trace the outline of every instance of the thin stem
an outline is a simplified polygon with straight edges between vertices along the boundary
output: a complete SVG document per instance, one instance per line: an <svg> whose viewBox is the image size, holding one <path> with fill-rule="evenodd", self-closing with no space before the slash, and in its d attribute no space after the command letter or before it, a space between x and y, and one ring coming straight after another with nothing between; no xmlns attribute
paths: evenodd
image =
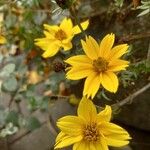
<svg viewBox="0 0 150 150"><path fill-rule="evenodd" d="M75 21L82 32L84 36L87 36L85 32L80 23L79 18L78 18L76 13L74 7L71 7L70 10L71 15L74 17Z"/></svg>
<svg viewBox="0 0 150 150"><path fill-rule="evenodd" d="M135 41L133 40L138 40L146 38L150 38L150 31L148 31L148 32L136 34L134 35L128 35L123 37L119 39L119 43L126 42Z"/></svg>
<svg viewBox="0 0 150 150"><path fill-rule="evenodd" d="M135 97L136 97L150 88L150 83L149 83L142 88L131 95L124 99L120 101L115 104L114 104L111 106L115 108L116 107L121 107L130 102L132 102Z"/></svg>

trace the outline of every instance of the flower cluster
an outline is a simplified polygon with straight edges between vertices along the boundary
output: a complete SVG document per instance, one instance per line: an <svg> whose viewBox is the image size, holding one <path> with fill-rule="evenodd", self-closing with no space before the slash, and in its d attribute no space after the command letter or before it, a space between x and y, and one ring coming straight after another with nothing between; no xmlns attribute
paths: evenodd
<svg viewBox="0 0 150 150"><path fill-rule="evenodd" d="M65 62L70 65L67 69L66 78L73 80L79 80L85 78L85 82L83 92L83 97L79 105L77 114L79 116L66 116L58 120L57 125L61 131L58 135L56 139L55 149L62 148L73 144L73 150L108 150L108 146L113 146L118 147L126 145L129 143L130 136L124 129L110 122L112 113L111 107L107 105L104 110L97 114L96 108L92 102L89 98L93 99L100 88L104 88L110 92L116 93L119 83L117 75L115 74L124 69L125 70L127 66L128 68L129 62L119 58L127 52L128 48L128 44L123 44L114 46L115 36L114 34L109 34L104 37L99 44L94 38L90 36L86 36L85 40L81 40L82 47L85 54L69 57ZM35 44L44 50L43 57L45 58L54 56L60 49L64 49L64 51L70 50L72 47L72 40L75 35L80 33L82 28L86 30L90 21L86 21L81 24L80 29L77 25L73 26L72 20L66 18L58 25L44 25L44 33L45 37L41 38L35 39Z"/></svg>

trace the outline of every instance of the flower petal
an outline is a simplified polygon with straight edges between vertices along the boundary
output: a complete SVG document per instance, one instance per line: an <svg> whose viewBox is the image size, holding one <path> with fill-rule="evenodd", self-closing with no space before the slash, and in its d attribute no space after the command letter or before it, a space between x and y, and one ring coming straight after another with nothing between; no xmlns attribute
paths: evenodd
<svg viewBox="0 0 150 150"><path fill-rule="evenodd" d="M89 143L84 142L86 141L80 141L82 142L75 143L73 147L73 150L91 150L89 146Z"/></svg>
<svg viewBox="0 0 150 150"><path fill-rule="evenodd" d="M68 36L71 35L72 35L72 30L73 26L72 22L70 18L64 18L61 23L60 26L60 27L64 32L65 30L65 34L66 32Z"/></svg>
<svg viewBox="0 0 150 150"><path fill-rule="evenodd" d="M106 73L101 73L101 79L102 83L101 81L103 87L107 90L114 93L117 91L119 82L117 76L112 72L104 72Z"/></svg>
<svg viewBox="0 0 150 150"><path fill-rule="evenodd" d="M82 45L83 49L87 56L93 60L97 59L98 58L99 48L99 47L96 41L90 36L88 37L86 37L86 41L81 40Z"/></svg>
<svg viewBox="0 0 150 150"><path fill-rule="evenodd" d="M100 124L102 121L106 121L109 122L111 120L112 110L110 106L106 105L105 109L99 113L98 112L97 119Z"/></svg>
<svg viewBox="0 0 150 150"><path fill-rule="evenodd" d="M106 142L104 138L102 136L100 140L100 141L95 144L95 146L96 150L109 150Z"/></svg>
<svg viewBox="0 0 150 150"><path fill-rule="evenodd" d="M49 32L45 30L44 33L44 34L48 40L49 39L54 40L55 39L54 35Z"/></svg>
<svg viewBox="0 0 150 150"><path fill-rule="evenodd" d="M65 147L73 144L78 142L82 140L82 137L80 136L73 136L63 135L64 136L61 135L59 136L62 136L61 139L58 140L55 145L54 149L57 149Z"/></svg>
<svg viewBox="0 0 150 150"><path fill-rule="evenodd" d="M86 21L81 23L81 25L84 31L85 30L86 30L89 24L89 20ZM81 31L81 30L77 24L73 29L73 33L75 34L79 34Z"/></svg>
<svg viewBox="0 0 150 150"><path fill-rule="evenodd" d="M62 44L62 47L64 48L64 52L65 51L69 50L73 47L71 42L67 42L69 43Z"/></svg>
<svg viewBox="0 0 150 150"><path fill-rule="evenodd" d="M48 30L50 34L55 35L55 34L59 29L60 28L56 25L52 25L44 24L44 29Z"/></svg>
<svg viewBox="0 0 150 150"><path fill-rule="evenodd" d="M107 58L107 57L110 53L110 51L114 43L115 37L115 35L113 34L107 34L102 40L100 44L100 45L99 57L102 57Z"/></svg>
<svg viewBox="0 0 150 150"><path fill-rule="evenodd" d="M112 49L110 55L108 57L109 60L113 60L118 58L122 56L123 55L128 52L129 51L127 51L129 46L127 45L129 44L122 44L117 46L116 46L113 48Z"/></svg>
<svg viewBox="0 0 150 150"><path fill-rule="evenodd" d="M91 97L93 99L99 89L101 81L100 78L99 74L93 71L93 72L90 73L92 74L88 74L90 75L86 78L84 86L83 95L89 97L87 98Z"/></svg>
<svg viewBox="0 0 150 150"><path fill-rule="evenodd" d="M47 51L45 50L49 50L52 48L50 47L55 47L57 45L57 41L51 39L45 38L37 38L39 39L35 39L35 45L39 46L42 50Z"/></svg>
<svg viewBox="0 0 150 150"><path fill-rule="evenodd" d="M58 54L59 48L57 45L51 45L51 48L50 49L45 51L42 56L45 58L51 57L55 55L57 52Z"/></svg>
<svg viewBox="0 0 150 150"><path fill-rule="evenodd" d="M85 55L76 55L78 56L73 56L67 59L65 62L73 66L87 66L91 67L92 63L91 59L90 59Z"/></svg>
<svg viewBox="0 0 150 150"><path fill-rule="evenodd" d="M95 106L92 102L91 100L87 99L84 97L83 97L80 102L79 104L77 114L78 112L78 116L82 118L88 122L92 121L96 119L97 112Z"/></svg>
<svg viewBox="0 0 150 150"><path fill-rule="evenodd" d="M117 71L125 70L127 66L128 68L129 64L129 61L127 61L119 59L115 59L115 60L110 61L108 68L108 71L116 72Z"/></svg>
<svg viewBox="0 0 150 150"><path fill-rule="evenodd" d="M0 44L5 44L6 42L6 38L5 37L0 35Z"/></svg>
<svg viewBox="0 0 150 150"><path fill-rule="evenodd" d="M101 131L105 138L108 145L118 147L123 146L128 144L130 142L127 140L131 139L131 138L127 131L122 128L119 126L115 124L106 122L103 122L101 125Z"/></svg>
<svg viewBox="0 0 150 150"><path fill-rule="evenodd" d="M57 121L57 125L61 130L61 131L69 136L76 136L81 135L82 132L81 131L82 127L84 123L84 122L85 121L80 118L76 116L66 116L61 118Z"/></svg>
<svg viewBox="0 0 150 150"><path fill-rule="evenodd" d="M76 67L78 66L74 67L73 67L67 72L66 77L68 79L75 80L82 79L86 77L94 71L92 70L87 66L85 65L86 66Z"/></svg>

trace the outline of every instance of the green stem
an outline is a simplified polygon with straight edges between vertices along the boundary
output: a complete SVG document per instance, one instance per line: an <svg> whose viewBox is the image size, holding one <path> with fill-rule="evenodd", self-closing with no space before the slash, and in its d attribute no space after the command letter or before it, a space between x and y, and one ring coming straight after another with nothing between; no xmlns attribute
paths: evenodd
<svg viewBox="0 0 150 150"><path fill-rule="evenodd" d="M77 16L76 11L75 13L74 7L71 7L70 10L71 15L74 17L75 21L80 29L83 35L86 36L87 36L87 35L81 25L78 17Z"/></svg>

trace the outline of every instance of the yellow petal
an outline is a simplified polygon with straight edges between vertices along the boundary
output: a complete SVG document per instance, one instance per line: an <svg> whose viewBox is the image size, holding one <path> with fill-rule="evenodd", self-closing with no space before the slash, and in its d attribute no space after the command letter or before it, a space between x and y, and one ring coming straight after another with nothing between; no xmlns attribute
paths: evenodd
<svg viewBox="0 0 150 150"><path fill-rule="evenodd" d="M60 25L60 28L64 31L66 31L64 32L68 34L66 35L71 35L72 34L72 30L73 26L71 19L64 18Z"/></svg>
<svg viewBox="0 0 150 150"><path fill-rule="evenodd" d="M129 51L127 51L129 46L126 44L123 44L116 46L113 48L112 49L110 55L108 57L109 60L113 60L118 58L122 56L123 55L128 52Z"/></svg>
<svg viewBox="0 0 150 150"><path fill-rule="evenodd" d="M85 81L83 93L83 95L89 97L87 98L91 97L93 99L97 92L98 92L100 85L101 82L99 74L95 73L97 72L92 72L92 73L88 75L87 79Z"/></svg>
<svg viewBox="0 0 150 150"><path fill-rule="evenodd" d="M112 110L110 106L106 105L105 109L98 114L97 117L98 122L101 123L103 121L107 121L108 123L111 119Z"/></svg>
<svg viewBox="0 0 150 150"><path fill-rule="evenodd" d="M56 25L52 25L44 24L44 29L48 30L50 34L55 35L55 34L60 28Z"/></svg>
<svg viewBox="0 0 150 150"><path fill-rule="evenodd" d="M55 39L54 35L47 31L44 31L44 36L45 34L46 38L54 40Z"/></svg>
<svg viewBox="0 0 150 150"><path fill-rule="evenodd" d="M117 76L112 72L104 72L106 73L101 73L101 79L102 83L101 81L103 87L107 90L114 93L117 91L119 83Z"/></svg>
<svg viewBox="0 0 150 150"><path fill-rule="evenodd" d="M67 136L62 137L61 140L58 141L55 145L54 149L57 149L65 147L73 144L78 142L82 140L82 137L80 136L69 136L65 135Z"/></svg>
<svg viewBox="0 0 150 150"><path fill-rule="evenodd" d="M57 125L61 130L62 132L70 136L76 136L81 135L82 131L81 133L82 126L84 123L84 121L80 118L76 116L67 116L60 118L57 123Z"/></svg>
<svg viewBox="0 0 150 150"><path fill-rule="evenodd" d="M84 31L85 30L86 30L89 24L89 20L86 21L81 23L81 25ZM81 32L81 31L78 25L76 25L73 29L73 33L76 34L82 33Z"/></svg>
<svg viewBox="0 0 150 150"><path fill-rule="evenodd" d="M122 128L119 126L115 124L106 122L102 122L101 127L100 126L101 131L105 138L108 145L113 146L119 147L122 146L126 145L130 142L127 140L131 139L130 136L127 131Z"/></svg>
<svg viewBox="0 0 150 150"><path fill-rule="evenodd" d="M100 44L99 58L100 57L102 57L107 58L107 57L110 53L110 51L114 43L115 37L115 35L113 34L107 34L103 39Z"/></svg>
<svg viewBox="0 0 150 150"><path fill-rule="evenodd" d="M58 54L59 48L57 45L53 45L50 49L45 51L42 56L45 58L46 58L54 56L57 52Z"/></svg>
<svg viewBox="0 0 150 150"><path fill-rule="evenodd" d="M73 66L85 66L85 64L88 68L88 65L91 69L92 65L92 60L90 59L85 55L76 55L78 56L73 56L67 59L65 62Z"/></svg>
<svg viewBox="0 0 150 150"><path fill-rule="evenodd" d="M67 135L65 133L61 132L57 135L56 139L56 143L58 143Z"/></svg>
<svg viewBox="0 0 150 150"><path fill-rule="evenodd" d="M6 38L0 35L0 44L5 44L6 42Z"/></svg>
<svg viewBox="0 0 150 150"><path fill-rule="evenodd" d="M88 143L84 141L80 141L82 142L75 143L73 147L73 150L91 150L89 146L89 143Z"/></svg>
<svg viewBox="0 0 150 150"><path fill-rule="evenodd" d="M109 150L106 142L104 138L102 136L100 140L100 141L95 144L95 146L96 150Z"/></svg>
<svg viewBox="0 0 150 150"><path fill-rule="evenodd" d="M78 112L78 116L84 119L86 120L84 121L90 122L95 120L96 118L97 112L95 106L92 102L91 100L87 99L84 97L83 97L80 102L79 104L77 114Z"/></svg>
<svg viewBox="0 0 150 150"><path fill-rule="evenodd" d="M98 44L97 43L93 38L89 36L90 37L86 37L86 42L82 40L81 41L83 49L86 54L90 59L94 60L98 58L99 48Z"/></svg>
<svg viewBox="0 0 150 150"><path fill-rule="evenodd" d="M124 60L117 59L115 60L114 60L110 62L108 67L108 71L117 72L118 71L125 70L127 66L128 67L129 66L129 62Z"/></svg>
<svg viewBox="0 0 150 150"><path fill-rule="evenodd" d="M82 66L80 67L73 67L72 69L67 72L66 77L68 79L75 80L82 79L86 77L94 71L89 68L88 69L88 65L86 68L86 64L83 68Z"/></svg>
<svg viewBox="0 0 150 150"><path fill-rule="evenodd" d="M106 139L107 143L109 146L120 147L124 146L129 144L129 141L124 141L118 140L107 138Z"/></svg>
<svg viewBox="0 0 150 150"><path fill-rule="evenodd" d="M69 43L62 44L62 48L63 47L65 51L70 50L72 47L72 43L71 42L67 42Z"/></svg>

